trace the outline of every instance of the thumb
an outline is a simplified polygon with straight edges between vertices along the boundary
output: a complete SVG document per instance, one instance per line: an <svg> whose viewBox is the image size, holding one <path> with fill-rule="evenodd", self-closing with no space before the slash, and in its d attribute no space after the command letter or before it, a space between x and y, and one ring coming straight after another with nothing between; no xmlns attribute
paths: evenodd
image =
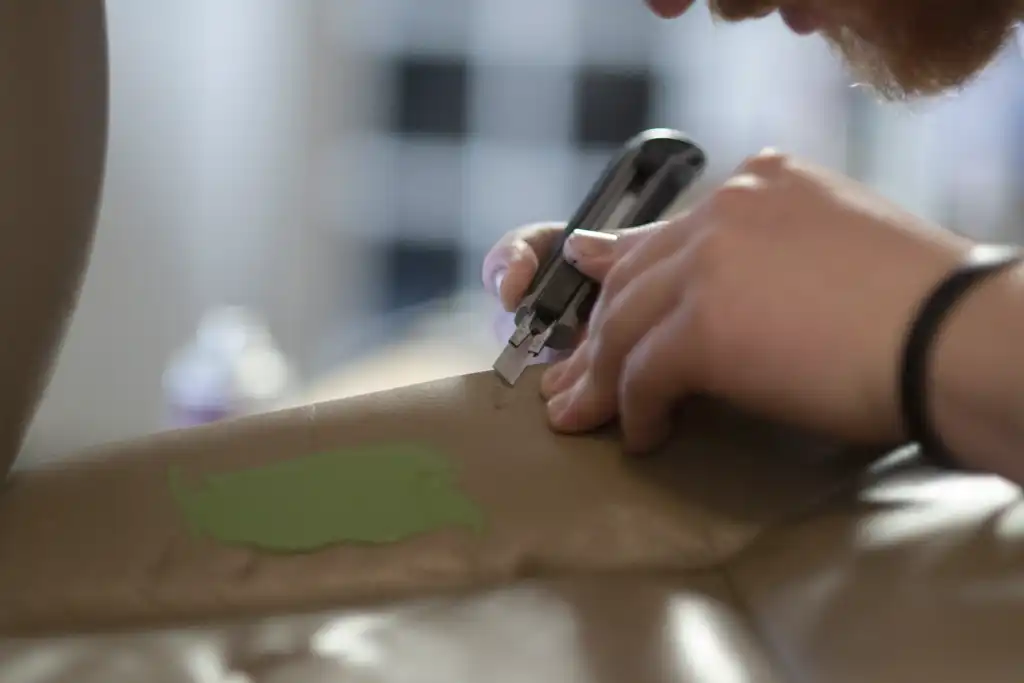
<svg viewBox="0 0 1024 683"><path fill-rule="evenodd" d="M619 251L616 247L619 237L616 233L608 232L597 232L586 230L575 230L566 240L563 247L563 253L567 261L585 275L599 281L603 280L614 263Z"/></svg>

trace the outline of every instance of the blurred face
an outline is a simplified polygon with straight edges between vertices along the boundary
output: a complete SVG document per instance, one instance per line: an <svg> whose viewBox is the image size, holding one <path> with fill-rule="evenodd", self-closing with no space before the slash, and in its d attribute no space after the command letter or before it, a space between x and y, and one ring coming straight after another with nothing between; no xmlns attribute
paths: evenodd
<svg viewBox="0 0 1024 683"><path fill-rule="evenodd" d="M717 17L727 21L738 21L763 17L777 10L790 28L800 34L819 33L844 56L857 78L873 86L885 97L895 99L935 94L964 84L992 60L1010 36L1016 21L1024 15L1024 0L708 0L711 11ZM656 13L665 18L679 16L697 0L646 0Z"/></svg>

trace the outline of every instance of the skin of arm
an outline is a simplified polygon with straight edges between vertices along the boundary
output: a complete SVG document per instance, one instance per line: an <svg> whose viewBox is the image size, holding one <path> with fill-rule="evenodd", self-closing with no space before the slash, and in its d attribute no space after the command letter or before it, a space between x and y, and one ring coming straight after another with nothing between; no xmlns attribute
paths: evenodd
<svg viewBox="0 0 1024 683"><path fill-rule="evenodd" d="M43 394L77 299L93 239L104 170L107 129L108 85L106 32L103 0L76 0L72 2L0 2L0 479L7 474L19 451L29 423Z"/></svg>
<svg viewBox="0 0 1024 683"><path fill-rule="evenodd" d="M935 342L931 367L933 424L949 448L967 467L1000 475L1024 485L1024 266L1018 266L978 285L949 316Z"/></svg>

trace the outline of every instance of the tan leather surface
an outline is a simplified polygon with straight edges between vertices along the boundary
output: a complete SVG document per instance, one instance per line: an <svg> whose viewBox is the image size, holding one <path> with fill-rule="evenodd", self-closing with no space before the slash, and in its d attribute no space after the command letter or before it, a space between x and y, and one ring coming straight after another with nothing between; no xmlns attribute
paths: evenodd
<svg viewBox="0 0 1024 683"><path fill-rule="evenodd" d="M662 454L639 461L624 460L612 435L577 438L558 436L546 428L538 387L539 368L532 368L513 392L488 372L167 435L99 452L73 464L51 464L15 474L0 500L0 557L17 557L19 561L0 563L0 630L9 633L114 627L317 607L344 602L390 599L434 591L503 584L523 577L645 569L692 569L716 565L742 548L762 530L800 513L850 481L856 464L826 457L837 450L774 427L735 416L706 403L686 409L678 437ZM462 532L441 532L393 545L373 547L338 546L313 554L280 557L218 544L189 534L169 493L167 467L174 462L193 475L267 463L327 449L391 441L394 437L436 445L455 461L463 487L485 509L491 530L482 539Z"/></svg>
<svg viewBox="0 0 1024 683"><path fill-rule="evenodd" d="M509 587L409 601L392 607L246 619L165 631L136 630L123 633L42 638L9 638L0 643L0 679L6 683L228 683L420 682L479 681L690 683L748 682L752 683L847 682L1013 683L1020 680L1024 657L1019 641L1024 610L1020 564L1024 549L1024 511L1019 490L993 477L942 474L899 465L880 468L805 518L774 528L719 568L525 581Z"/></svg>
<svg viewBox="0 0 1024 683"><path fill-rule="evenodd" d="M198 682L443 681L447 680L720 682L725 681L1015 683L1024 669L1024 650L1017 642L1024 629L1024 512L1019 489L993 477L942 474L897 462L864 470L859 453L843 451L704 403L683 410L679 436L663 454L641 461L624 460L610 437L558 438L544 427L534 368L515 393L496 385L488 374L474 375L122 445L69 466L50 465L16 475L0 505L0 620L0 681L15 683L166 681ZM404 439L421 437L446 447L460 465L465 485L491 511L495 530L484 542L442 533L388 548L339 548L300 557L270 557L189 540L166 496L164 465L172 460L208 471L284 458L311 449L389 438L399 427ZM347 607L355 611L303 616L306 611Z"/></svg>
<svg viewBox="0 0 1024 683"><path fill-rule="evenodd" d="M800 522L776 529L728 567L733 584L752 613L766 644L792 672L795 680L840 683L926 681L932 683L1007 683L1024 680L1024 506L1019 488L995 477L942 473L898 463L882 468L828 508Z"/></svg>
<svg viewBox="0 0 1024 683"><path fill-rule="evenodd" d="M537 583L492 591L459 600L427 600L376 613L321 614L262 620L219 628L200 628L172 633L147 633L11 643L0 647L0 673L6 683L209 683L250 681L254 683L401 682L443 683L460 682L608 683L626 681L633 683L782 683L778 672L741 615L733 608L728 588L718 576L703 573L688 578L650 577L643 580L581 580Z"/></svg>
<svg viewBox="0 0 1024 683"><path fill-rule="evenodd" d="M67 322L73 310L93 239L104 171L108 113L107 52L103 0L7 0L0 3L0 351L0 481L12 463L47 382Z"/></svg>

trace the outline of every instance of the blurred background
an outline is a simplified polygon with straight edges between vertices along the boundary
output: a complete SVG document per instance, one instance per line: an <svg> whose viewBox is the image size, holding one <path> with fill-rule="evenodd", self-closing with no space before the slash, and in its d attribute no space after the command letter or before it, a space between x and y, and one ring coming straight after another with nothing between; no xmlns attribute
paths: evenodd
<svg viewBox="0 0 1024 683"><path fill-rule="evenodd" d="M505 341L495 307L480 293L480 260L499 235L524 222L566 219L619 145L644 127L663 126L686 130L710 153L711 171L683 203L698 197L749 154L769 145L804 155L862 179L896 201L951 228L985 238L1020 241L1024 170L1024 94L1020 56L1012 49L961 95L909 106L881 105L852 83L819 39L793 37L776 18L735 26L715 26L702 8L673 23L658 20L635 0L108 0L112 105L108 171L96 245L78 311L26 449L29 460L50 457L100 443L138 436L210 415L257 410L360 393L488 367ZM236 351L256 345L244 369L224 370L211 346ZM225 396L247 389L261 400L227 405ZM245 318L209 315L223 306L244 307ZM197 409L183 418L182 402Z"/></svg>

